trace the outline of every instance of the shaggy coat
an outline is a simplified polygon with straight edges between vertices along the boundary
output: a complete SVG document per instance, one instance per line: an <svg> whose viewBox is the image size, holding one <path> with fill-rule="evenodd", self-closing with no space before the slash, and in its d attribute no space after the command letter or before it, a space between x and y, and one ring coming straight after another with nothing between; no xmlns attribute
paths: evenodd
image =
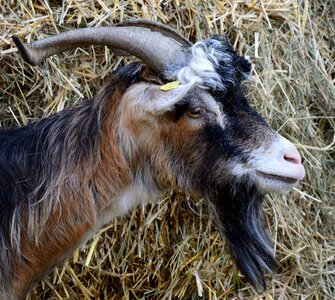
<svg viewBox="0 0 335 300"><path fill-rule="evenodd" d="M94 99L23 127L7 129L0 132L0 298L5 300L23 298L36 281L40 279L94 234L96 230L113 218L124 213L137 204L155 198L169 188L205 198L220 230L227 240L233 257L240 270L257 289L265 288L263 270L271 271L275 265L273 251L264 228L261 211L264 193L269 190L289 189L296 180L288 176L264 168L280 145L287 145L248 104L244 96L242 82L250 73L250 65L245 58L238 56L227 41L214 37L193 46L189 52L188 61L177 62L158 77L143 64L137 63L124 66L113 72ZM163 91L159 88L162 83L179 78L180 86L172 91Z"/></svg>

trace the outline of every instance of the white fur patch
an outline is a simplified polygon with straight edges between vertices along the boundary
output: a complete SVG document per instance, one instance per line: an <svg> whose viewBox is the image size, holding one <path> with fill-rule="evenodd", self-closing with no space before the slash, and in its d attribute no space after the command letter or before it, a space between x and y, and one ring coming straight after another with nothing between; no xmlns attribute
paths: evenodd
<svg viewBox="0 0 335 300"><path fill-rule="evenodd" d="M180 69L173 71L173 74L169 74L178 79L181 84L195 83L199 86L205 88L211 88L217 90L225 90L225 82L235 83L235 71L233 67L231 68L229 73L225 74L224 83L221 77L216 71L216 67L223 63L228 66L232 64L233 58L232 54L227 51L224 51L224 46L219 40L212 39L210 44L203 41L198 42L191 47L190 52L190 60L189 64Z"/></svg>
<svg viewBox="0 0 335 300"><path fill-rule="evenodd" d="M99 228L104 225L110 223L112 219L125 214L129 212L133 208L138 205L142 203L146 203L150 200L156 199L160 195L161 191L157 189L157 187L153 185L148 186L143 182L139 179L135 179L133 183L124 190L119 196L115 198L110 206L104 210L101 216L100 216L96 227Z"/></svg>

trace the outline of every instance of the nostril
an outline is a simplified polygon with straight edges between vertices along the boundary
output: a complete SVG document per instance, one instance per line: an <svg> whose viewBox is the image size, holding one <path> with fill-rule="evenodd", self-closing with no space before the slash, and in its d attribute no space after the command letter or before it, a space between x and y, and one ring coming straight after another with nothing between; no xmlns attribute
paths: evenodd
<svg viewBox="0 0 335 300"><path fill-rule="evenodd" d="M299 165L303 162L302 161L301 157L299 153L294 151L295 152L289 153L285 153L284 156L284 160L288 161L289 162L296 164L300 164Z"/></svg>

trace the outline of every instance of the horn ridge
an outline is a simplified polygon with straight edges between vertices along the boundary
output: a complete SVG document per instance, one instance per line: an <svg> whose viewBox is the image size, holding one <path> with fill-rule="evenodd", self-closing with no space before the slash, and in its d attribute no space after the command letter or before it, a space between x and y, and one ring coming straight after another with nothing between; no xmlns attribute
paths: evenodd
<svg viewBox="0 0 335 300"><path fill-rule="evenodd" d="M162 72L168 64L178 57L185 55L183 50L186 48L183 43L170 36L166 36L159 31L155 31L149 28L135 26L100 27L75 29L70 31L64 32L27 44L23 44L16 35L12 37L14 42L17 47L19 52L25 61L32 65L38 65L47 58L52 55L79 47L91 45L103 45L108 46L112 50L122 50L115 52L123 53L127 53L135 56L140 59L150 67L153 71Z"/></svg>
<svg viewBox="0 0 335 300"><path fill-rule="evenodd" d="M191 47L192 43L178 32L174 29L164 24L154 21L150 20L136 19L132 19L121 22L115 26L134 26L148 28L154 31L157 31L168 37L172 38L180 43L184 46L187 47Z"/></svg>

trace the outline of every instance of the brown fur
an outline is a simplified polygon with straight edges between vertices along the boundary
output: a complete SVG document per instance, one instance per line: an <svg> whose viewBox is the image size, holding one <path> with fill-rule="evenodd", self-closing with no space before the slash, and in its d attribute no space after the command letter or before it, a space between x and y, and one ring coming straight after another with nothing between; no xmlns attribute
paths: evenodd
<svg viewBox="0 0 335 300"><path fill-rule="evenodd" d="M27 214L21 224L20 241L20 256L13 255L13 272L15 276L13 290L13 295L15 299L23 297L38 279L39 280L55 266L64 260L74 250L87 239L88 233L93 234L97 226L97 219L105 209L113 206L113 198L129 185L131 174L121 150L119 149L115 129L117 125L117 107L121 99L124 88L120 87L109 99L102 99L107 103L96 103L96 105L105 105L102 111L103 119L101 130L101 138L97 146L94 161L87 160L84 165L72 166L65 166L71 170L77 170L72 174L61 173L65 178L69 178L69 182L61 182L61 187L50 192L47 197L53 198L53 191L56 191L57 201L48 216L38 239L31 239L28 231L30 219ZM77 191L74 186L78 187Z"/></svg>

